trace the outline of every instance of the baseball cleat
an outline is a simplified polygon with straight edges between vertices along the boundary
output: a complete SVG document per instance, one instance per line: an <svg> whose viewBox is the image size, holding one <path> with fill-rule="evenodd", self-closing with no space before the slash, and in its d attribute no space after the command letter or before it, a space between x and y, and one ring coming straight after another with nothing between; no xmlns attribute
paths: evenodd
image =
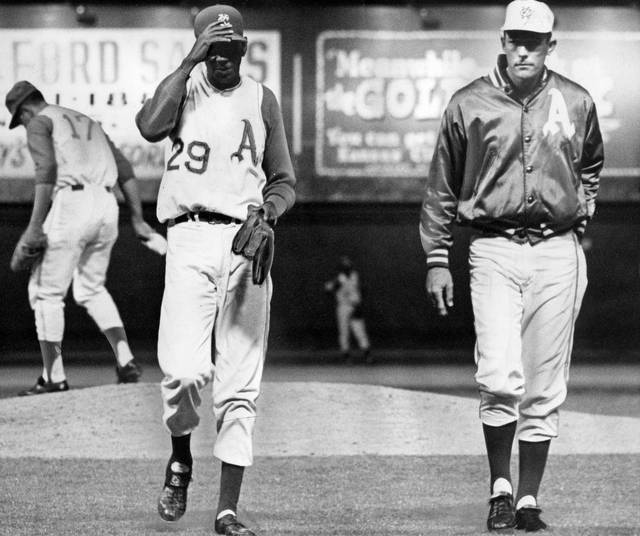
<svg viewBox="0 0 640 536"><path fill-rule="evenodd" d="M236 516L232 514L228 514L215 521L215 530L217 534L228 536L256 536L254 532L238 521Z"/></svg>
<svg viewBox="0 0 640 536"><path fill-rule="evenodd" d="M364 356L366 365L371 365L375 364L375 360L372 354L370 349L366 349L365 351L364 349Z"/></svg>
<svg viewBox="0 0 640 536"><path fill-rule="evenodd" d="M487 527L489 531L511 528L515 527L515 511L512 494L507 493L503 493L489 499L490 509L487 521Z"/></svg>
<svg viewBox="0 0 640 536"><path fill-rule="evenodd" d="M140 366L133 359L123 366L116 365L117 383L137 383L142 373Z"/></svg>
<svg viewBox="0 0 640 536"><path fill-rule="evenodd" d="M183 516L186 510L187 502L187 489L191 479L191 467L185 472L177 472L172 469L173 463L179 463L170 458L166 470L165 483L159 498L157 506L158 512L161 518L166 521L176 521Z"/></svg>
<svg viewBox="0 0 640 536"><path fill-rule="evenodd" d="M547 524L542 520L540 518L541 509L533 506L530 507L526 506L518 509L515 514L515 518L516 528L528 532L540 531L547 528Z"/></svg>
<svg viewBox="0 0 640 536"><path fill-rule="evenodd" d="M67 381L63 380L60 382L46 382L42 376L39 376L35 385L28 389L22 391L18 393L18 396L27 396L59 392L68 391L69 387Z"/></svg>

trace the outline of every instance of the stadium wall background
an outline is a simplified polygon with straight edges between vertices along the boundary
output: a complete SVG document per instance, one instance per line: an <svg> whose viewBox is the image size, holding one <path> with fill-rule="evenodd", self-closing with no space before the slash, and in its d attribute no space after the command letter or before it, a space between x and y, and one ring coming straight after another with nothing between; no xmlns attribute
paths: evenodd
<svg viewBox="0 0 640 536"><path fill-rule="evenodd" d="M324 348L336 345L332 301L323 291L322 283L332 275L339 255L350 254L360 270L365 284L365 310L375 346L384 347L460 346L473 344L472 317L466 284L466 232L459 229L453 257L457 307L449 319L439 319L427 305L424 290L424 260L416 231L425 163L418 154L410 167L342 158L329 129L360 133L360 147L392 153L397 139L406 140L407 126L416 115L398 113L389 121L379 114L367 119L345 110L322 106L331 100L338 85L349 91L369 82L365 67L343 61L342 68L354 70L339 79L337 65L330 65L330 48L367 51L370 38L384 40L387 32L404 32L413 51L431 31L443 38L471 32L493 32L501 25L502 5L425 4L428 8L401 6L243 8L247 27L279 34L280 99L299 182L299 204L278 224L272 313L271 347L275 349ZM640 199L640 101L634 89L640 85L637 72L623 72L639 60L640 9L632 6L588 7L555 2L560 47L564 45L561 32L567 32L568 53L602 59L607 66L614 65L612 87L605 82L595 86L603 98L602 110L609 137L606 147L608 159L598 214L588 231L589 287L576 330L577 348L619 348L622 357L640 344L640 213L637 203ZM0 362L8 349L35 342L32 316L27 303L25 274L13 274L7 269L11 251L29 216L32 181L18 173L12 175L7 163L16 158L0 135L0 298L5 312L0 317ZM121 215L121 236L114 250L108 281L132 339L154 339L162 291L163 261L136 243L125 213ZM0 29L144 29L189 28L192 14L188 8L148 4L134 7L111 4L87 7L95 19L90 25L78 21L72 4L0 5ZM67 338L80 340L97 336L96 329L71 299L67 306ZM140 169L147 221L155 222L154 198L161 169ZM423 124L427 130L437 131L437 110ZM3 69L0 86L10 85L13 66ZM459 49L463 55L474 47L471 41ZM448 41L435 51L445 53ZM591 63L592 71L598 76L598 65ZM317 59L325 58L324 69Z"/></svg>

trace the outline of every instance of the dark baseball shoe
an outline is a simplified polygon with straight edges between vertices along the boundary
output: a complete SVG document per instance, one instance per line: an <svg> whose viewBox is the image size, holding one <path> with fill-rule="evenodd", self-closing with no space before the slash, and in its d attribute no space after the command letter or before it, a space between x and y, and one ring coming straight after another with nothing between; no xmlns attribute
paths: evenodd
<svg viewBox="0 0 640 536"><path fill-rule="evenodd" d="M547 528L547 524L540 518L541 509L537 507L527 507L518 508L515 515L516 528L528 532L532 532L544 530Z"/></svg>
<svg viewBox="0 0 640 536"><path fill-rule="evenodd" d="M489 502L490 509L487 521L487 527L489 531L492 531L511 528L515 527L515 511L512 494L504 493L491 498Z"/></svg>
<svg viewBox="0 0 640 536"><path fill-rule="evenodd" d="M215 521L215 530L217 534L228 536L256 536L254 532L238 521L236 516L232 514L228 514Z"/></svg>
<svg viewBox="0 0 640 536"><path fill-rule="evenodd" d="M172 470L172 465L176 460L170 459L167 466L164 486L160 495L157 506L158 512L161 518L166 521L176 521L182 517L186 511L187 501L187 489L190 482L192 473L191 468L186 472L177 472Z"/></svg>
<svg viewBox="0 0 640 536"><path fill-rule="evenodd" d="M116 365L117 383L137 383L142 373L140 366L133 359L123 366Z"/></svg>
<svg viewBox="0 0 640 536"><path fill-rule="evenodd" d="M375 359L373 355L371 354L371 350L370 348L363 350L363 355L365 360L365 364L367 365L371 365L375 364Z"/></svg>
<svg viewBox="0 0 640 536"><path fill-rule="evenodd" d="M42 376L39 376L34 386L18 393L18 396L27 396L58 392L69 391L69 386L66 380L62 380L61 382L46 382Z"/></svg>

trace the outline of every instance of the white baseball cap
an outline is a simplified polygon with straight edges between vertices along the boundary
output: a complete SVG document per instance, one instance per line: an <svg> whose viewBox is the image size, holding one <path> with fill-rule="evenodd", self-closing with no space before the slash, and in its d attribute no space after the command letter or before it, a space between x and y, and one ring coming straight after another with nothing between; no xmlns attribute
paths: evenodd
<svg viewBox="0 0 640 536"><path fill-rule="evenodd" d="M528 31L538 33L551 33L553 28L554 18L553 13L546 3L535 0L514 0L507 5L504 24L502 28L502 32L511 30Z"/></svg>

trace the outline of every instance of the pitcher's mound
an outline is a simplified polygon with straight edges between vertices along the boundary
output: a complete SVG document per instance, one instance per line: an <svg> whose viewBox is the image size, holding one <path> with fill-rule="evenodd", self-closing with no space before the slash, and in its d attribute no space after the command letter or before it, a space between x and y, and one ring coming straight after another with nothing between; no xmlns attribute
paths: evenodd
<svg viewBox="0 0 640 536"><path fill-rule="evenodd" d="M305 382L265 382L258 404L258 414L254 442L255 456L322 456L372 454L387 455L479 455L485 453L477 400L447 395L360 384ZM0 457L10 457L155 458L165 459L169 453L169 436L162 423L162 404L158 384L141 383L103 386L24 398L0 399ZM551 454L640 453L640 418L593 415L567 411L561 413L560 437L552 443ZM212 456L215 432L210 387L203 390L200 425L192 438L192 451L195 456Z"/></svg>

